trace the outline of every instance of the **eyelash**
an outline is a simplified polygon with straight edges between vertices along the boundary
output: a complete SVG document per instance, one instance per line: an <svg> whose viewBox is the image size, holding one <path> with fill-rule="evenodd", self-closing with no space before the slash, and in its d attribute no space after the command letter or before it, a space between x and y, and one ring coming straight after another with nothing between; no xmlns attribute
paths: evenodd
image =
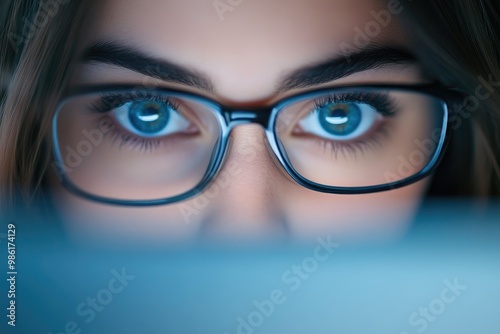
<svg viewBox="0 0 500 334"><path fill-rule="evenodd" d="M131 92L125 93L101 95L97 103L93 103L90 108L92 112L105 113L122 106L127 103L146 100L164 103L171 109L178 110L180 104L174 100L155 93ZM162 144L167 137L159 138L150 138L140 137L124 130L120 130L121 127L116 125L105 135L110 137L113 143L117 140L120 140L120 148L124 145L130 145L130 149L137 149L151 152ZM98 120L98 122L102 121L102 118Z"/></svg>
<svg viewBox="0 0 500 334"><path fill-rule="evenodd" d="M391 118L398 114L399 109L394 100L389 98L388 94L376 93L371 94L351 93L344 93L342 94L334 94L318 99L314 101L315 108L310 112L313 113L317 110L324 107L329 103L361 103L369 105L375 109L385 118ZM364 135L368 138L342 142L329 140L325 138L316 138L315 143L321 147L326 153L336 158L340 154L350 154L355 157L357 153L362 153L367 149L380 145L381 139L390 137L385 121L374 130L369 131L370 135Z"/></svg>
<svg viewBox="0 0 500 334"><path fill-rule="evenodd" d="M391 100L387 94L375 93L371 94L351 93L345 93L341 94L334 94L314 100L314 108L311 113L329 103L360 103L367 104L373 107L385 117L392 117L397 114L398 109L393 100ZM106 113L127 103L146 100L154 101L164 103L170 108L178 110L180 104L174 100L155 93L131 92L126 93L101 95L97 103L93 103L90 108L93 112L102 113ZM317 138L316 143L331 154L336 156L340 153L356 154L363 151L368 148L379 144L381 137L387 137L388 133L386 128L383 123L377 130L376 134L367 139L348 142L335 142L327 139ZM114 126L106 135L111 137L112 141L120 140L120 147L124 145L130 145L131 148L135 148L146 151L151 151L161 145L166 137L162 138L150 138L140 137L123 130L118 126Z"/></svg>
<svg viewBox="0 0 500 334"><path fill-rule="evenodd" d="M179 106L179 103L169 98L165 98L165 97L155 93L150 93L128 92L126 93L101 95L98 102L101 105L92 104L93 111L101 113L108 112L123 105L127 103L146 100L164 103L169 107L173 109L177 110Z"/></svg>
<svg viewBox="0 0 500 334"><path fill-rule="evenodd" d="M389 98L388 94L376 93L369 94L355 93L344 93L342 94L332 94L326 97L323 97L314 101L315 108L312 112L317 109L323 107L329 103L360 103L369 105L376 109L380 113L385 117L389 117L393 116L398 112L398 108L394 100Z"/></svg>

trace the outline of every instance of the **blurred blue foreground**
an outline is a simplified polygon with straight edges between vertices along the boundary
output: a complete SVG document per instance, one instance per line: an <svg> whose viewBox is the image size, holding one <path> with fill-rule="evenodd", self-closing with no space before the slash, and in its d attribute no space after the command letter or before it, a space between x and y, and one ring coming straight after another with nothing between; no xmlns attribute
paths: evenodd
<svg viewBox="0 0 500 334"><path fill-rule="evenodd" d="M353 245L338 243L332 237L321 236L314 242L298 245L283 244L242 247L211 245L184 248L112 247L76 245L54 236L50 231L30 233L17 221L17 261L15 327L7 325L9 281L1 286L0 300L2 304L1 333L68 333L216 333L220 334L283 333L368 333L401 334L425 333L454 334L500 334L500 216L495 207L479 219L454 210L453 216L446 211L432 210L422 215L414 230L403 240L389 244ZM7 240L3 238L0 246L5 257L3 273L7 276Z"/></svg>

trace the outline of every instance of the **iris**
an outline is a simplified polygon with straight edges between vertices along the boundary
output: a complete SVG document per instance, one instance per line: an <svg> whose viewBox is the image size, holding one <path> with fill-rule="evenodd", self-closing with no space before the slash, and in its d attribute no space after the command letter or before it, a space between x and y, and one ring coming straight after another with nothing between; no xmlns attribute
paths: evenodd
<svg viewBox="0 0 500 334"><path fill-rule="evenodd" d="M131 124L140 132L148 134L153 134L161 131L166 127L170 119L170 111L168 106L164 103L152 101L140 101L132 103L129 109L128 116Z"/></svg>
<svg viewBox="0 0 500 334"><path fill-rule="evenodd" d="M345 136L353 133L360 125L362 118L362 113L360 108L357 104L349 103L329 103L318 110L318 118L322 128L330 134L340 136Z"/></svg>

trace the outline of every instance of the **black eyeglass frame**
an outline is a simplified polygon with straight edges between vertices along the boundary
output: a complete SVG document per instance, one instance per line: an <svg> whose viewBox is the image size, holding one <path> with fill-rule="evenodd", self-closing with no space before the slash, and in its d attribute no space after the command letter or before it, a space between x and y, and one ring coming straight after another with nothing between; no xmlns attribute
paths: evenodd
<svg viewBox="0 0 500 334"><path fill-rule="evenodd" d="M312 190L320 192L346 195L371 193L385 191L400 188L421 180L432 173L441 161L449 141L451 128L450 124L451 116L455 111L449 107L453 103L463 99L465 94L438 84L422 85L382 85L358 85L340 86L311 90L281 99L272 105L266 107L245 109L227 107L207 97L189 92L158 87L150 88L127 85L114 85L79 87L70 91L58 103L52 121L53 154L57 166L64 166L61 152L58 144L57 125L58 115L63 107L68 101L81 96L99 93L104 94L112 92L131 91L152 92L166 95L171 94L177 97L191 99L207 107L213 112L217 119L221 130L221 135L214 148L214 152L207 170L199 183L192 189L176 196L152 200L127 200L110 198L96 195L83 190L71 182L62 168L58 168L61 184L72 193L88 200L107 204L125 206L153 206L170 204L188 199L201 193L214 180L221 169L227 153L227 145L232 129L239 125L248 124L259 124L264 128L268 142L275 156L291 178L300 185ZM359 187L339 187L322 185L306 179L295 170L289 160L283 147L279 142L275 127L278 115L286 106L308 97L324 93L334 93L340 90L344 91L349 89L358 90L362 89L371 90L379 90L384 89L405 92L412 92L429 95L441 100L444 104L443 125L440 139L434 154L428 163L419 173L401 180L379 185Z"/></svg>

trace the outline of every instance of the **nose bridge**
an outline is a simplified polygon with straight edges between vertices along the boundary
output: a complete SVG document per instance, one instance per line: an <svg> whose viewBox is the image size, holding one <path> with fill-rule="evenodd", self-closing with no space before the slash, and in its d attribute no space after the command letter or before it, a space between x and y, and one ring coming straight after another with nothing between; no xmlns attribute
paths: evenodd
<svg viewBox="0 0 500 334"><path fill-rule="evenodd" d="M285 154L278 149L277 138L276 140L274 130L269 128L271 121L271 117L273 112L273 108L265 108L267 109L237 110L225 111L226 118L228 121L229 134L233 135L233 130L242 125L260 125L265 133L266 134L259 137L253 136L242 140L246 140L247 144L250 143L256 144L255 141L258 138L262 138L262 142L258 145L254 145L254 148L262 149L267 148L267 151L271 159L274 163L274 167L282 173L288 181L292 180L292 176L286 171L285 163L282 155ZM229 146L225 148L229 151ZM226 161L227 159L227 151L226 152ZM230 139L227 143L231 143Z"/></svg>
<svg viewBox="0 0 500 334"><path fill-rule="evenodd" d="M250 125L243 127L236 127L231 134L231 145L228 149L227 156L219 174L213 183L215 187L219 187L218 195L212 198L205 214L205 218L202 224L202 232L211 235L239 235L243 236L260 235L270 235L283 234L287 230L284 215L281 211L279 186L285 180L267 148L264 130L257 125ZM246 121L246 117L253 115L249 113L243 118L236 118L233 122ZM234 123L240 125L245 123Z"/></svg>

